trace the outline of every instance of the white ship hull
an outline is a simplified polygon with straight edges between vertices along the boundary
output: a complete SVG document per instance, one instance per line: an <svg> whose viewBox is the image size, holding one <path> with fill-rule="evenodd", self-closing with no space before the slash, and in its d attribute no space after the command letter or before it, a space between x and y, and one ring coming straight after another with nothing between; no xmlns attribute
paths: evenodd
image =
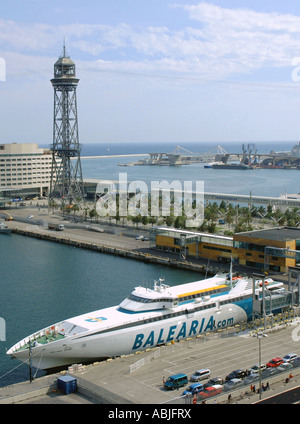
<svg viewBox="0 0 300 424"><path fill-rule="evenodd" d="M234 325L239 322L247 320L247 314L243 309L235 305L231 305L221 311L211 310L208 312L191 313L177 319L169 319L164 322L152 323L129 329L122 329L103 334L93 335L84 337L80 336L75 336L68 340L64 339L41 346L33 347L31 359L33 367L44 369L59 367L71 364L89 362L132 353L162 344L182 340L188 337L194 337L199 334L218 328L224 328L230 325ZM14 352L15 357L22 361L29 362L29 349Z"/></svg>
<svg viewBox="0 0 300 424"><path fill-rule="evenodd" d="M167 343L179 341L205 333L225 328L246 320L252 315L252 283L246 280L240 280L232 290L224 283L226 278L214 277L210 279L169 288L168 286L155 286L155 290L145 289L140 287L135 289L130 296L117 306L96 311L66 320L39 331L25 338L11 348L7 353L22 361L29 362L29 353L31 362L34 367L43 369L54 368L77 363L84 363L133 353ZM274 283L276 287L282 283Z"/></svg>

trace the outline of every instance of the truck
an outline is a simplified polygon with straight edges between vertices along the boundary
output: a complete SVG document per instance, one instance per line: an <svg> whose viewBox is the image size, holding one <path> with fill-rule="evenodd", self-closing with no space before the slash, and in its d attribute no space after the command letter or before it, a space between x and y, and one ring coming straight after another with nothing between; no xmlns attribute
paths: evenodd
<svg viewBox="0 0 300 424"><path fill-rule="evenodd" d="M62 231L66 230L65 229L65 228L64 224L49 224L48 227L49 230Z"/></svg>

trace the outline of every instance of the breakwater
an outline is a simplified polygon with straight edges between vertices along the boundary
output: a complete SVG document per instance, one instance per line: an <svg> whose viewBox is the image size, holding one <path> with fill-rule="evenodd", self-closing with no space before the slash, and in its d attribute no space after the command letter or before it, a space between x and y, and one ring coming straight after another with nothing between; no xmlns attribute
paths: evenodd
<svg viewBox="0 0 300 424"><path fill-rule="evenodd" d="M102 253L111 254L136 260L143 261L143 262L168 266L175 268L185 269L190 271L194 271L209 275L214 275L220 270L219 267L208 266L204 264L198 264L191 262L178 260L176 259L153 254L134 250L129 250L122 248L106 246L102 244L93 242L88 242L83 240L73 239L70 237L64 237L63 235L54 233L48 234L34 230L12 228L12 232L17 234L36 238L53 242L66 244L77 248L88 249Z"/></svg>

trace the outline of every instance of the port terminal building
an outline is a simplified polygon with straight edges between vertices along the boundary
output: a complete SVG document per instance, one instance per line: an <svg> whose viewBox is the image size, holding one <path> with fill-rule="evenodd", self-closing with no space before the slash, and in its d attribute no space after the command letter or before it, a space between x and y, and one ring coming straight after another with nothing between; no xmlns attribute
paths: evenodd
<svg viewBox="0 0 300 424"><path fill-rule="evenodd" d="M150 230L150 247L160 250L169 252L176 253L183 259L188 260L189 257L206 259L216 261L223 263L230 262L232 257L239 265L252 267L263 272L268 271L287 272L290 267L300 266L300 228L283 227L279 227L263 230L259 230L237 233L231 237L176 229L165 227L157 227Z"/></svg>
<svg viewBox="0 0 300 424"><path fill-rule="evenodd" d="M36 196L41 197L47 195L49 189L51 176L52 154L50 149L41 148L35 143L11 143L9 144L0 144L0 194L2 202L8 199L15 200L22 200L27 196Z"/></svg>

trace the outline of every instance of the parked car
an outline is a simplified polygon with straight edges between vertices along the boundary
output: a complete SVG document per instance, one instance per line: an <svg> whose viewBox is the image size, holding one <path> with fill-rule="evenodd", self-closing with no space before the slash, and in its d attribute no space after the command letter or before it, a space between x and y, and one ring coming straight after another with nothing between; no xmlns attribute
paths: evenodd
<svg viewBox="0 0 300 424"><path fill-rule="evenodd" d="M216 385L214 386L208 387L206 388L202 391L198 393L198 398L200 399L204 399L215 396L223 392L223 387L220 385Z"/></svg>
<svg viewBox="0 0 300 424"><path fill-rule="evenodd" d="M194 372L194 373L190 378L191 381L200 381L205 379L210 378L210 370L206 368L202 369L200 369Z"/></svg>
<svg viewBox="0 0 300 424"><path fill-rule="evenodd" d="M277 369L280 373L281 371L283 372L288 370L292 368L293 368L293 367L292 363L286 362L283 363L277 367Z"/></svg>
<svg viewBox="0 0 300 424"><path fill-rule="evenodd" d="M298 357L294 359L292 363L293 367L297 367L300 366L300 357Z"/></svg>
<svg viewBox="0 0 300 424"><path fill-rule="evenodd" d="M186 374L180 373L178 374L170 376L166 381L165 380L164 386L167 390L171 390L178 389L181 387L185 386L188 382L188 378Z"/></svg>
<svg viewBox="0 0 300 424"><path fill-rule="evenodd" d="M144 238L144 236L142 235L138 236L137 235L136 240L143 240Z"/></svg>
<svg viewBox="0 0 300 424"><path fill-rule="evenodd" d="M191 385L183 392L183 395L194 395L203 390L204 388L203 384L201 383L195 383Z"/></svg>
<svg viewBox="0 0 300 424"><path fill-rule="evenodd" d="M262 379L268 378L275 374L276 374L277 370L277 367L269 367L271 368L266 368L266 369L262 371Z"/></svg>
<svg viewBox="0 0 300 424"><path fill-rule="evenodd" d="M246 377L247 376L247 372L243 370L240 369L232 371L229 375L227 375L225 379L226 383L228 381L236 378L241 379Z"/></svg>
<svg viewBox="0 0 300 424"><path fill-rule="evenodd" d="M216 385L223 385L224 383L224 379L220 377L216 377L211 379L206 383L204 384L204 388L210 387Z"/></svg>
<svg viewBox="0 0 300 424"><path fill-rule="evenodd" d="M258 372L254 372L256 373L252 373L243 379L243 383L246 385L251 384L259 380L260 378L260 376Z"/></svg>
<svg viewBox="0 0 300 424"><path fill-rule="evenodd" d="M272 359L266 364L267 369L268 368L276 368L284 362L282 358L280 357L276 357Z"/></svg>
<svg viewBox="0 0 300 424"><path fill-rule="evenodd" d="M290 354L286 354L283 358L283 361L289 363L289 362L293 362L298 356L297 354L293 353L288 353Z"/></svg>
<svg viewBox="0 0 300 424"><path fill-rule="evenodd" d="M231 391L237 389L239 387L244 385L244 383L242 379L238 378L233 378L226 383L223 388L224 391Z"/></svg>
<svg viewBox="0 0 300 424"><path fill-rule="evenodd" d="M260 365L254 365L250 368L249 372L250 370L250 373L259 373L260 369L262 372L265 368L266 370L266 365L261 364L263 365L258 366Z"/></svg>

